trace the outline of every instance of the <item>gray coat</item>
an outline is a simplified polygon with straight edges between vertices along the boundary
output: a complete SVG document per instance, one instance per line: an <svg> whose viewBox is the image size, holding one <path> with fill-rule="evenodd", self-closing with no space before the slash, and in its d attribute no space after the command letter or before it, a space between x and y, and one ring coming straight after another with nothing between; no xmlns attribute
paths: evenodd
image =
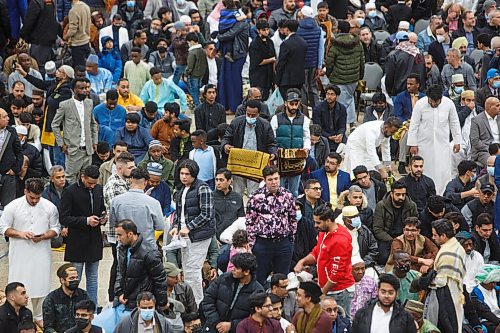
<svg viewBox="0 0 500 333"><path fill-rule="evenodd" d="M478 162L481 166L485 166L487 162L489 156L488 147L494 140L493 136L492 131L488 122L486 112L482 112L471 120L470 137L471 150L472 156L472 160ZM496 122L500 130L500 117L496 117Z"/></svg>
<svg viewBox="0 0 500 333"><path fill-rule="evenodd" d="M81 132L81 127L80 118L73 98L61 102L52 123L53 132L58 146L63 146L64 144L68 146L68 154L71 155L75 154L78 150L80 146ZM98 143L97 124L93 115L93 105L91 99L84 99L84 120L85 142L87 156L93 154L93 145ZM62 130L64 130L64 134L60 135Z"/></svg>
<svg viewBox="0 0 500 333"><path fill-rule="evenodd" d="M134 333L138 332L138 324L139 312L137 308L129 314L123 317L122 317L120 321L116 327L113 332L116 333ZM163 315L156 311L155 312L154 316L155 318L155 324L160 326L159 333L169 333L173 332L171 326Z"/></svg>

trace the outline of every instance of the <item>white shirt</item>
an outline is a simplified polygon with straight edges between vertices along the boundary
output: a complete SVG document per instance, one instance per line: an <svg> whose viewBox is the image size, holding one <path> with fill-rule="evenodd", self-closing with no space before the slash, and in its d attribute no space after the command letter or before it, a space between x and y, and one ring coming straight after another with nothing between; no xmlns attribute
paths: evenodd
<svg viewBox="0 0 500 333"><path fill-rule="evenodd" d="M185 201L187 193L189 189L189 187L184 187L181 199L181 214L180 218L181 224L181 228L182 228L186 227L185 212Z"/></svg>
<svg viewBox="0 0 500 333"><path fill-rule="evenodd" d="M499 134L499 130L497 121L497 117L496 115L493 119L488 113L485 112L486 116L488 120L489 125L493 135L493 142L500 142Z"/></svg>
<svg viewBox="0 0 500 333"><path fill-rule="evenodd" d="M84 119L84 103L83 101L79 101L74 98L73 98L80 120L81 126L81 130L80 147L84 147L86 145L85 142L85 138Z"/></svg>
<svg viewBox="0 0 500 333"><path fill-rule="evenodd" d="M500 318L500 309L498 305L498 301L496 293L496 290L494 289L490 291L485 289L484 287L479 284L478 288L480 289L483 294L485 303L490 309L493 314L499 318Z"/></svg>
<svg viewBox="0 0 500 333"><path fill-rule="evenodd" d="M393 310L393 306L387 313L379 306L378 301L374 308L372 315L372 319L371 324L370 333L385 333L389 332L389 326L392 315Z"/></svg>
<svg viewBox="0 0 500 333"><path fill-rule="evenodd" d="M471 293L473 289L477 284L475 280L475 275L479 272L480 268L484 265L484 261L483 257L480 253L475 250L473 250L470 256L466 254L465 259L465 263L466 271L462 282L466 285L467 292Z"/></svg>
<svg viewBox="0 0 500 333"><path fill-rule="evenodd" d="M208 69L209 75L208 80L208 84L212 84L217 85L218 81L217 78L218 70L216 60L211 58L207 57Z"/></svg>

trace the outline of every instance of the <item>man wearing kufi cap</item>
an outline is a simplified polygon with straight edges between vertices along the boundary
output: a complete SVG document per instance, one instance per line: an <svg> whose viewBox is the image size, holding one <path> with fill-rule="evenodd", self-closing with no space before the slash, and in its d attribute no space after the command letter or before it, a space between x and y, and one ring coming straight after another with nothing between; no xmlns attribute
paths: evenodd
<svg viewBox="0 0 500 333"><path fill-rule="evenodd" d="M461 148L465 159L471 159L471 154L470 131L471 123L472 119L479 114L485 110L475 101L475 95L479 92L475 92L471 90L466 90L461 93L460 98L459 106L457 108L457 112L462 130L463 147L462 145Z"/></svg>
<svg viewBox="0 0 500 333"><path fill-rule="evenodd" d="M99 60L98 55L90 54L86 61L86 77L90 80L91 84L91 89L97 94L104 93L112 88L113 82L113 77L111 72L107 69L98 67Z"/></svg>
<svg viewBox="0 0 500 333"><path fill-rule="evenodd" d="M159 201L163 212L164 216L169 216L171 213L171 191L168 185L161 179L163 166L159 163L155 162L149 162L147 165L147 170L149 177L145 191L150 194L151 197Z"/></svg>
<svg viewBox="0 0 500 333"><path fill-rule="evenodd" d="M462 74L453 74L451 80L451 85L448 91L448 97L454 101L452 102L458 103L460 98L460 94L465 90L465 86L464 77Z"/></svg>
<svg viewBox="0 0 500 333"><path fill-rule="evenodd" d="M418 301L414 300L409 300L404 304L404 309L411 315L418 326L418 333L440 333L439 329L429 321L427 319L423 319L424 304Z"/></svg>
<svg viewBox="0 0 500 333"><path fill-rule="evenodd" d="M155 162L162 166L161 173L161 181L165 182L169 186L171 190L173 190L174 180L174 165L172 161L168 159L163 156L163 148L161 142L157 140L152 140L149 144L148 148L148 152L143 159L138 165L139 168L147 169L147 167L151 162Z"/></svg>
<svg viewBox="0 0 500 333"><path fill-rule="evenodd" d="M500 302L498 296L497 285L500 281L500 266L497 265L485 264L476 275L476 281L480 283L474 288L470 296L471 296L472 303L482 324L487 328L488 332L495 332L495 328L500 324Z"/></svg>
<svg viewBox="0 0 500 333"><path fill-rule="evenodd" d="M464 249L466 253L465 258L465 263L466 271L463 280L465 287L470 294L477 283L475 279L476 275L484 264L483 256L479 252L474 249L477 245L475 240L469 232L465 231L459 231L455 236Z"/></svg>

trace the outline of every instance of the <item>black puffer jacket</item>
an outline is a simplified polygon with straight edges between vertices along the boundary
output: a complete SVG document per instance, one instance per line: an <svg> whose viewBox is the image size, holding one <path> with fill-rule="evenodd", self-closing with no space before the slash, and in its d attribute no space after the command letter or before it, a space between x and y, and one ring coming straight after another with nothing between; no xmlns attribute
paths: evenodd
<svg viewBox="0 0 500 333"><path fill-rule="evenodd" d="M140 234L138 240L130 248L131 255L130 260L127 265L127 252L130 247L124 246L118 247L118 265L117 276L115 284L115 303L117 306L119 296L123 295L128 301L125 307L130 310L136 308L136 299L139 293L149 291L155 295L157 306L161 307L167 304L167 293L166 276L161 259L161 254L147 242L143 242L143 238Z"/></svg>
<svg viewBox="0 0 500 333"><path fill-rule="evenodd" d="M232 309L230 307L238 287L239 280L232 277L232 273L225 273L220 276L210 285L200 306L206 319L204 332L217 333L216 326L219 322L231 322L231 326L230 333L236 332L236 328L240 321L250 315L250 305L248 301L249 296L255 291L265 291L263 287L259 284L254 276L249 284L243 286L238 296Z"/></svg>
<svg viewBox="0 0 500 333"><path fill-rule="evenodd" d="M26 15L24 19L23 26L21 30L21 35L27 42L38 45L51 46L56 41L57 37L60 33L60 26L56 20L55 10L56 12L55 2L38 0L32 0L29 4Z"/></svg>
<svg viewBox="0 0 500 333"><path fill-rule="evenodd" d="M403 332L408 333L416 333L416 325L411 315L403 309L400 303L396 301L393 306L393 310L389 325L389 333L399 333ZM352 324L352 332L359 333L369 333L371 329L373 310L379 300L372 300L368 305L357 311Z"/></svg>
<svg viewBox="0 0 500 333"><path fill-rule="evenodd" d="M394 50L387 57L385 67L386 78L385 79L385 84L387 92L390 96L395 96L406 89L406 79L410 74L414 73L420 76L420 82L426 82L424 59L420 53L415 57L401 50Z"/></svg>

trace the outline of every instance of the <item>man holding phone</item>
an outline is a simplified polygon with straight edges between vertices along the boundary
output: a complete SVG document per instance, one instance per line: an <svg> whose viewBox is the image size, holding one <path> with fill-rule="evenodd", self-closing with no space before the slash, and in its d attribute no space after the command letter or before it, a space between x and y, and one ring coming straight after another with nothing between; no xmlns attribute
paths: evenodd
<svg viewBox="0 0 500 333"><path fill-rule="evenodd" d="M33 316L38 325L43 326L42 306L44 298L50 293L51 279L51 244L50 239L57 236L60 231L59 216L56 206L49 201L41 197L44 186L42 180L38 178L28 178L25 183L24 196L14 200L6 206L0 219L0 234L10 238L9 243L9 282L16 281L23 283L29 292L33 310Z"/></svg>

